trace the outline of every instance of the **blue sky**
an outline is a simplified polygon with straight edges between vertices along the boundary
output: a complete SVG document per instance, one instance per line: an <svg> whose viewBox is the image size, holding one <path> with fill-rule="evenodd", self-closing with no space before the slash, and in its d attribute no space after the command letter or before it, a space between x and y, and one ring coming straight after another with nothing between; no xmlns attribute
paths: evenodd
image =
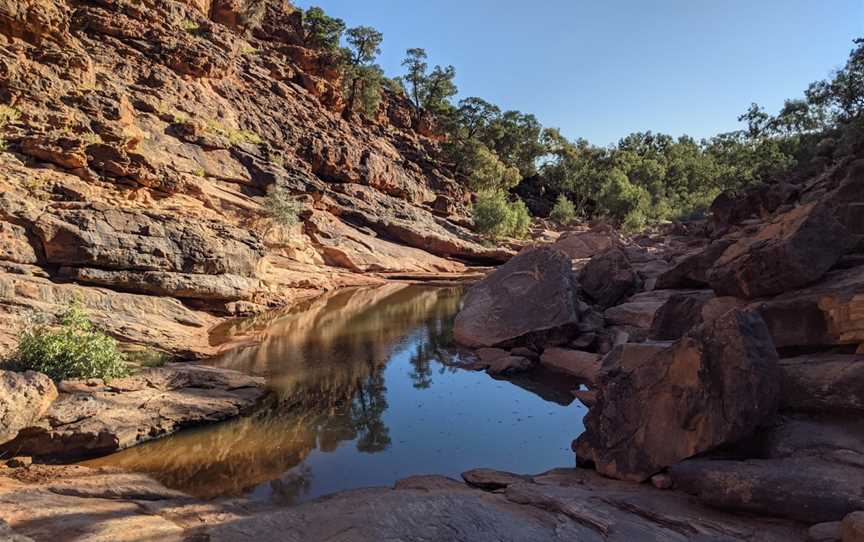
<svg viewBox="0 0 864 542"><path fill-rule="evenodd" d="M430 64L452 64L456 67L460 97L480 96L505 108L534 113L545 126L559 126L568 138L584 137L596 144L606 145L631 132L649 130L678 135L686 133L699 138L739 128L736 118L754 101L776 113L785 98L800 96L807 85L843 65L856 37L864 37L864 0L534 0L297 0L298 7L320 6L331 15L344 19L349 26L368 25L383 31L384 41L380 63L390 77L402 73L401 62L407 47L424 47L430 55Z"/></svg>

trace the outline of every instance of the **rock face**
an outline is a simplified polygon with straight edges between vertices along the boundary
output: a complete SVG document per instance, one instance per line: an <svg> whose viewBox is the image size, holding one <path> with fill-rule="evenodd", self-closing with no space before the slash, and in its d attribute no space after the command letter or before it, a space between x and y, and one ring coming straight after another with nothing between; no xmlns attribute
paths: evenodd
<svg viewBox="0 0 864 542"><path fill-rule="evenodd" d="M410 103L400 95L385 91L378 114L368 119L344 118L341 75L336 55L308 45L300 11L284 0L144 0L134 3L0 0L1 56L0 101L16 118L2 129L6 152L0 153L0 350L13 345L16 332L39 310L54 314L57 289L80 292L95 320L110 321L132 294L178 302L175 306L151 299L147 325L113 325L108 331L122 339L167 350L188 358L213 354L206 333L222 317L283 306L343 285L361 285L376 280L363 273L462 273L467 265L505 262L514 250L486 247L472 230L466 207L471 198L454 169L442 160L435 130L415 130L410 123ZM268 203L275 192L297 203L277 218ZM49 286L21 280L21 276L44 278ZM184 312L189 325L178 324L172 313Z"/></svg>
<svg viewBox="0 0 864 542"><path fill-rule="evenodd" d="M603 308L611 307L636 292L640 285L640 280L623 251L613 248L601 254L592 258L584 268L580 276L580 284L584 293L595 303Z"/></svg>
<svg viewBox="0 0 864 542"><path fill-rule="evenodd" d="M546 341L580 322L580 312L570 258L552 247L527 249L471 288L465 296L463 309L457 315L454 326L454 339L462 345L474 347L487 347L511 344L518 342Z"/></svg>
<svg viewBox="0 0 864 542"><path fill-rule="evenodd" d="M62 383L61 387L72 392L62 394L39 420L30 423L19 432L17 437L0 448L13 455L70 459L107 454L174 432L184 427L231 418L248 411L266 394L262 379L227 370L175 363L166 367L146 370L134 376L113 380L110 384L81 382Z"/></svg>
<svg viewBox="0 0 864 542"><path fill-rule="evenodd" d="M745 298L756 298L778 294L807 285L821 278L839 259L847 250L849 243L848 232L837 220L827 207L814 202L806 205L802 205L778 217L772 222L766 225L755 235L743 238L725 250L709 272L709 281L713 289L720 295L728 295Z"/></svg>
<svg viewBox="0 0 864 542"><path fill-rule="evenodd" d="M784 410L843 413L856 413L864 412L864 355L807 355L794 358L782 359L780 365L782 377L782 406Z"/></svg>
<svg viewBox="0 0 864 542"><path fill-rule="evenodd" d="M0 517L7 517L15 536L43 540L61 532L70 540L105 540L129 542L145 539L165 541L208 540L216 542L241 540L314 542L343 539L358 542L389 540L444 540L456 542L602 541L621 542L634 540L657 541L721 540L733 542L804 542L806 529L794 522L745 518L707 508L693 497L604 479L588 471L562 469L531 477L487 470L465 473L463 477L494 493L439 476L418 476L398 481L394 488L374 488L349 491L294 507L262 508L253 502L219 501L200 503L159 485L144 475L89 470L82 467L39 467L33 469L32 479L8 479L0 469Z"/></svg>
<svg viewBox="0 0 864 542"><path fill-rule="evenodd" d="M775 415L779 400L778 359L765 324L756 313L736 310L695 329L674 345L632 367L620 367L601 376L598 401L585 419L586 431L574 445L580 460L593 462L600 473L614 478L642 481L661 470L684 459L746 437Z"/></svg>
<svg viewBox="0 0 864 542"><path fill-rule="evenodd" d="M0 445L15 438L20 430L33 424L47 411L57 396L57 390L51 379L42 374L33 372L21 373L0 370Z"/></svg>

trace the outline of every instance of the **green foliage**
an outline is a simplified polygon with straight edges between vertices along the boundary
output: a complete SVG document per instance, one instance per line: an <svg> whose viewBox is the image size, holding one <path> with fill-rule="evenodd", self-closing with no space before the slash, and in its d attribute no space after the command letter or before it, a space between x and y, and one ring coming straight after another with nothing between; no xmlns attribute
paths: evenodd
<svg viewBox="0 0 864 542"><path fill-rule="evenodd" d="M490 190L508 190L514 187L520 182L521 178L517 169L503 163L496 154L481 143L475 140L470 140L465 144L459 147L459 151L462 152L462 166L468 173L468 185L470 189L475 191Z"/></svg>
<svg viewBox="0 0 864 542"><path fill-rule="evenodd" d="M24 331L20 338L17 350L7 362L7 366L13 370L20 371L31 370L41 372L58 381L73 378L96 378L109 379L127 375L129 371L124 356L120 351L115 340L95 328L90 321L86 312L78 303L72 303L61 317L59 327L54 328L42 325L32 327Z"/></svg>
<svg viewBox="0 0 864 542"><path fill-rule="evenodd" d="M506 193L501 190L488 190L478 193L472 212L473 221L478 232L487 237L494 239L505 237L521 238L527 236L531 221L530 213L522 200L508 201Z"/></svg>
<svg viewBox="0 0 864 542"><path fill-rule="evenodd" d="M574 220L577 216L575 206L564 194L559 194L554 205L550 215L550 218L561 224L566 224Z"/></svg>
<svg viewBox="0 0 864 542"><path fill-rule="evenodd" d="M17 121L20 117L20 111L13 107L4 105L0 105L0 130L3 130L8 123ZM6 141L0 136L0 152L5 151L6 149Z"/></svg>
<svg viewBox="0 0 864 542"><path fill-rule="evenodd" d="M200 25L196 22L189 19L184 19L180 24L181 28L185 31L192 34L198 33L201 29Z"/></svg>
<svg viewBox="0 0 864 542"><path fill-rule="evenodd" d="M162 367L169 363L173 360L173 356L167 353L157 350L149 348L131 350L125 353L126 359L129 365L142 368L153 368Z"/></svg>
<svg viewBox="0 0 864 542"><path fill-rule="evenodd" d="M425 49L413 48L407 50L406 57L401 64L408 70L406 74L402 79L414 109L415 123L419 121L424 113L429 113L438 117L449 115L453 108L449 101L458 91L455 82L455 68L451 66L435 66L430 73L428 69L427 56Z"/></svg>
<svg viewBox="0 0 864 542"><path fill-rule="evenodd" d="M271 221L271 224L287 229L299 223L299 215L302 210L302 204L291 196L289 192L283 188L277 186L272 189L265 199L264 206L265 210Z"/></svg>
<svg viewBox="0 0 864 542"><path fill-rule="evenodd" d="M346 40L349 46L344 50L345 64L343 81L344 87L343 91L347 98L347 104L345 110L346 117L355 112L360 112L370 117L377 113L381 98L381 90L384 78L383 72L379 66L373 63L380 53L380 45L383 40L383 35L373 28L361 26L349 29L346 34Z"/></svg>
<svg viewBox="0 0 864 542"><path fill-rule="evenodd" d="M237 145L247 143L257 145L263 144L263 139L255 133L247 130L235 129L215 119L208 119L205 126L206 130L211 133L224 138L232 145Z"/></svg>
<svg viewBox="0 0 864 542"><path fill-rule="evenodd" d="M303 27L305 34L304 38L307 46L317 48L328 50L338 50L342 35L345 30L346 26L343 20L329 16L319 7L311 7L304 13L303 20Z"/></svg>

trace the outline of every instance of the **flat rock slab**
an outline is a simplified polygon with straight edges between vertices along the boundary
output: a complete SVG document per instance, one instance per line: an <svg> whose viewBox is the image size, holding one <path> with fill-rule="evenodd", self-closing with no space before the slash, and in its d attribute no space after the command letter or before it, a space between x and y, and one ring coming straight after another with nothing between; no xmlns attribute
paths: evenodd
<svg viewBox="0 0 864 542"><path fill-rule="evenodd" d="M806 526L790 522L738 516L708 508L689 495L605 479L590 470L559 469L534 477L483 469L467 472L462 476L495 494L440 476L416 476L398 481L394 487L347 491L293 507L270 507L242 501L215 501L204 504L161 486L146 476L76 467L36 467L28 472L0 470L0 517L7 522L16 536L27 536L37 540L55 540L120 542L146 540L175 541L186 540L284 542L350 541L355 542L403 541L494 542L577 541L598 542L722 540L726 541L797 542L805 540Z"/></svg>
<svg viewBox="0 0 864 542"><path fill-rule="evenodd" d="M235 371L187 364L172 364L162 368L149 369L131 377L112 380L109 385L101 382L61 382L61 388L72 391L61 396L38 422L20 431L16 438L1 449L13 455L73 459L107 454L167 435L186 427L225 420L250 411L267 392L262 378L248 376Z"/></svg>
<svg viewBox="0 0 864 542"><path fill-rule="evenodd" d="M782 408L788 410L845 413L864 412L864 355L809 355L781 360L780 365L782 377Z"/></svg>
<svg viewBox="0 0 864 542"><path fill-rule="evenodd" d="M739 461L698 459L686 461L672 467L670 471L676 488L698 496L705 503L719 508L792 519L811 524L841 520L849 513L864 509L864 469L834 460L826 460L819 457L788 457L774 459Z"/></svg>

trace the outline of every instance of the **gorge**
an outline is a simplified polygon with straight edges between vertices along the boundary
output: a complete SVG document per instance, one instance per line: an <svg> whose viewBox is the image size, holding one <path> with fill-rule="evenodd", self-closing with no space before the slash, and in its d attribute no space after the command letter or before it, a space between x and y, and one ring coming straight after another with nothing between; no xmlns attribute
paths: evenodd
<svg viewBox="0 0 864 542"><path fill-rule="evenodd" d="M711 540L857 542L864 540L864 170L864 46L859 40L846 65L772 118L755 106L742 117L749 129L703 141L647 133L633 134L607 150L541 127L532 115L504 110L474 96L456 103L453 67L427 66L425 50L409 49L402 79L388 78L375 63L382 36L370 27L352 27L317 8L302 9L285 0L0 0L0 484L0 541L379 541Z"/></svg>

